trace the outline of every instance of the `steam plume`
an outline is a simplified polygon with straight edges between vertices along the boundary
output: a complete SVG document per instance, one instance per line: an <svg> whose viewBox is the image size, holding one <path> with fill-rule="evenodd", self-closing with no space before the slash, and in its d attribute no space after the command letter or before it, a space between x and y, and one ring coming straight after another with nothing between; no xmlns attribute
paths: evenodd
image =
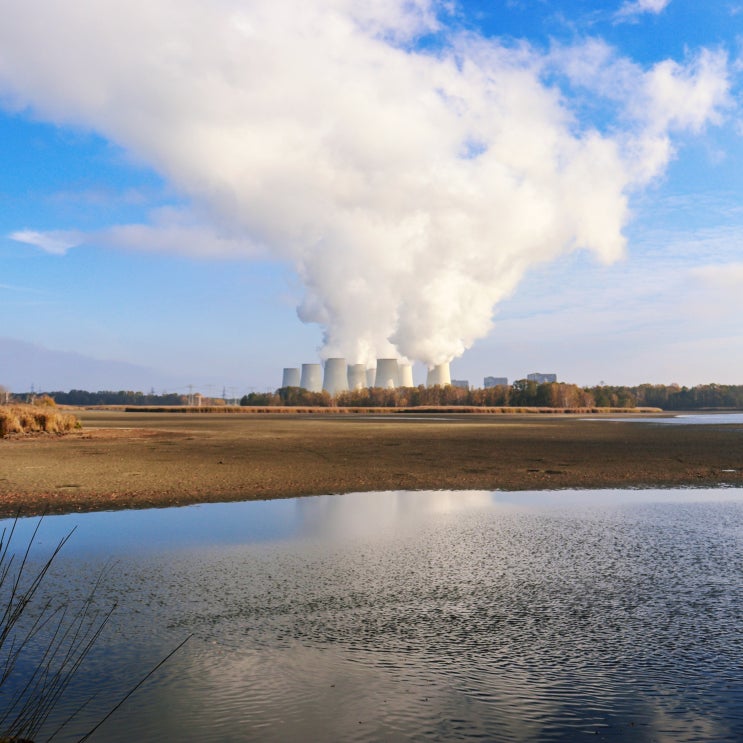
<svg viewBox="0 0 743 743"><path fill-rule="evenodd" d="M672 133L698 130L718 115L728 96L725 56L704 50L682 63L667 61L644 70L595 40L574 47L541 51L443 27L442 6L432 0L255 0L249 3L232 0L82 0L74 2L0 0L0 93L10 105L56 122L90 127L148 162L189 198L214 238L200 242L208 254L265 251L294 265L307 290L298 315L325 328L325 356L343 356L352 364L399 356L433 365L450 361L490 331L495 305L515 288L530 267L577 249L591 250L600 260L612 261L622 256L629 195L660 174L673 153ZM128 234L165 248L168 225L122 225L83 239L119 244ZM599 96L603 105L595 124L578 117L584 103ZM54 244L69 247L64 234Z"/></svg>

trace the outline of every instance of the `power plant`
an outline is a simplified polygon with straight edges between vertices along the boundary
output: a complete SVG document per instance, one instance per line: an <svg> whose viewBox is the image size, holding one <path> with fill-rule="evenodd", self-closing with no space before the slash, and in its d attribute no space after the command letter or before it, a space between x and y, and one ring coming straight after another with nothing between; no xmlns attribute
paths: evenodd
<svg viewBox="0 0 743 743"><path fill-rule="evenodd" d="M412 364L393 358L381 358L376 360L376 366L368 367L363 363L348 364L344 358L336 357L327 359L322 363L306 363L301 365L301 373L298 367L284 367L281 387L299 387L311 392L326 391L333 396L343 392L375 387L386 389L407 388L414 387ZM433 366L427 372L426 387L451 386L469 390L470 386L468 380L452 380L449 362ZM557 375L553 373L529 373L526 379L541 384L557 383ZM484 389L499 386L508 386L508 378L488 376L484 378Z"/></svg>
<svg viewBox="0 0 743 743"><path fill-rule="evenodd" d="M414 386L412 364L399 361L395 358L377 358L376 367L367 368L363 363L348 364L344 358L335 357L326 359L324 364L314 363L301 364L301 371L296 367L283 368L282 387L299 387L314 392L327 391L331 396L341 392L358 390L368 387L377 387L385 389ZM448 362L436 366L428 371L427 386L431 387L437 385L444 386L452 384Z"/></svg>

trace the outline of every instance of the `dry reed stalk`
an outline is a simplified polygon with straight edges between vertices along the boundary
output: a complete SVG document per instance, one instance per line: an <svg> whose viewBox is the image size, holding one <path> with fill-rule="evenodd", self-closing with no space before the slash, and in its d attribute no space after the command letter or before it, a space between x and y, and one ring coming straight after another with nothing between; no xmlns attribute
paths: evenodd
<svg viewBox="0 0 743 743"><path fill-rule="evenodd" d="M39 568L32 568L30 558L31 548L41 523L40 518L24 551L16 555L10 549L17 521L0 535L0 701L0 735L5 739L15 740L32 739L36 736L107 623L114 608L102 612L94 608L94 596L97 584L77 608L64 600L58 603L51 599L42 597L40 589L53 562L73 532L65 536ZM24 671L19 682L19 669L29 655L40 655L28 671Z"/></svg>
<svg viewBox="0 0 743 743"><path fill-rule="evenodd" d="M61 434L72 431L80 427L79 419L72 414L60 411L51 407L39 407L31 405L1 405L0 410L0 437L16 434L48 433Z"/></svg>
<svg viewBox="0 0 743 743"><path fill-rule="evenodd" d="M64 597L43 597L42 584L58 554L74 532L74 528L61 539L48 558L37 568L31 567L31 550L43 518L38 521L24 551L14 555L11 545L18 519L14 520L11 527L0 532L0 743L31 743L42 728L103 631L116 608L116 603L104 609L97 608L95 597L109 570L109 566L104 567L87 595L77 602ZM161 660L138 682L117 703L80 741L86 740L158 669L190 639L190 634ZM51 733L49 741L71 722L96 694L93 694Z"/></svg>

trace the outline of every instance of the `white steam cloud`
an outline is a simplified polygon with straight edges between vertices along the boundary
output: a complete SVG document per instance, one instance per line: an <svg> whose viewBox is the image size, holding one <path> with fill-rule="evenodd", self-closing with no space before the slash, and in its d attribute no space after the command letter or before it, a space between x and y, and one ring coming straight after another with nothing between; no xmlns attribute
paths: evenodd
<svg viewBox="0 0 743 743"><path fill-rule="evenodd" d="M596 42L544 53L446 29L440 22L442 7L433 0L252 0L158 0L82 0L74 2L0 0L0 92L7 104L54 121L91 127L152 165L193 202L212 225L203 229L203 252L218 255L265 250L295 266L307 289L299 317L324 326L326 355L341 355L356 363L396 354L431 365L451 360L490 331L495 305L513 290L530 267L579 248L609 262L623 255L628 194L660 174L673 153L670 133L698 130L717 116L727 100L727 59L706 50L682 64L668 60L646 71ZM158 225L114 228L108 241L140 240L158 247ZM585 124L577 111L601 97L600 125ZM62 251L68 246L59 238L45 247ZM27 241L42 245L43 235L28 232ZM662 8L663 2L644 2L648 9ZM182 235L190 253L199 248Z"/></svg>

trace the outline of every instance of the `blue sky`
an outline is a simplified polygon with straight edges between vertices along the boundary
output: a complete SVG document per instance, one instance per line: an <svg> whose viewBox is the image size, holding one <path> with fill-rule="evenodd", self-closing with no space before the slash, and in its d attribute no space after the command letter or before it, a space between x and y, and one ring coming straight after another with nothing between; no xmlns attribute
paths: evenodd
<svg viewBox="0 0 743 743"><path fill-rule="evenodd" d="M632 3L579 1L381 2L371 9L354 0L299 4L289 18L268 2L163 3L153 12L148 6L107 0L62 14L47 0L24 5L0 0L0 383L12 389L123 388L185 390L190 383L210 393L273 389L281 382L281 369L336 354L363 361L399 352L415 362L415 381L424 380L426 364L452 358L452 375L479 384L487 374L518 379L533 371L556 372L561 380L585 384L743 382L743 121L741 115L743 3L647 0Z"/></svg>

